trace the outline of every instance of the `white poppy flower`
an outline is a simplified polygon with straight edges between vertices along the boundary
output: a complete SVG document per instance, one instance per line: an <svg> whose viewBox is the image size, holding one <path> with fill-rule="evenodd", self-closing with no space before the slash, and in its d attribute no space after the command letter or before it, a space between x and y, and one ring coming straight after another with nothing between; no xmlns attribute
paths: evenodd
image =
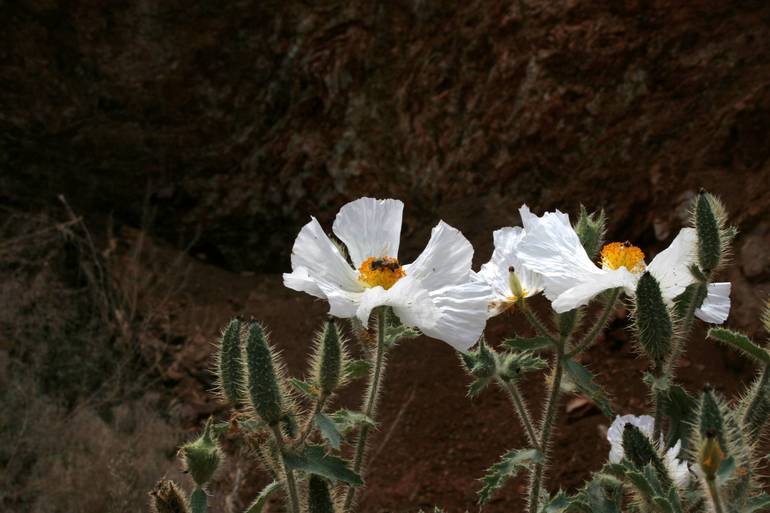
<svg viewBox="0 0 770 513"><path fill-rule="evenodd" d="M487 285L471 279L472 246L460 232L442 221L432 231L430 241L420 256L411 265L401 265L398 259L403 203L394 199L381 200L361 198L342 206L333 224L333 232L347 247L352 266L314 218L302 228L295 242L291 255L292 272L283 275L286 287L329 301L331 315L342 318L358 317L361 322L367 323L371 312L376 306L389 306L405 325L419 328L423 333L446 342L459 350L466 350L476 342L485 327L487 303L490 291Z"/></svg>
<svg viewBox="0 0 770 513"><path fill-rule="evenodd" d="M524 230L520 227L505 227L493 232L494 250L490 261L484 264L476 275L478 279L487 283L492 289L489 306L489 317L497 315L514 305L522 297L517 297L511 285L511 273L515 271L523 297L530 297L539 293L543 290L540 276L521 265L518 259L516 251L519 243L524 235Z"/></svg>
<svg viewBox="0 0 770 513"><path fill-rule="evenodd" d="M527 268L535 270L541 275L545 294L552 302L553 309L560 314L584 305L601 292L614 288L623 288L627 294L634 295L638 279L645 270L649 271L659 282L664 300L670 305L695 279L690 270L691 266L697 262L697 234L693 228L683 228L672 242L670 246L656 256L647 267L644 261L644 254L639 248L627 243L614 242L605 245L601 252L601 268L593 263L585 251L566 214L546 212L542 217L533 216L525 205L520 210L524 226L524 236L517 246L517 255L520 262ZM729 295L730 283L715 283L708 287L708 296L694 314L706 322L721 323L726 320L730 305Z"/></svg>
<svg viewBox="0 0 770 513"><path fill-rule="evenodd" d="M654 421L653 417L646 415L639 416L629 415L617 416L608 430L607 437L611 447L609 455L609 463L618 463L624 458L623 439L623 432L626 424L630 424L638 428L650 441L654 445L653 439ZM675 445L667 450L662 459L674 483L680 488L686 487L690 478L690 471L687 462L678 458L681 447L681 441L677 441ZM662 438L659 445L663 446Z"/></svg>

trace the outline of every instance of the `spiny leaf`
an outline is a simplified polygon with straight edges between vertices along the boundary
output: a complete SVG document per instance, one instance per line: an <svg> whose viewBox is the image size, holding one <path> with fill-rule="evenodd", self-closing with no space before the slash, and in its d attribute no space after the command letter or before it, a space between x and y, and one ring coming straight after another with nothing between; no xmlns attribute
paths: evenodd
<svg viewBox="0 0 770 513"><path fill-rule="evenodd" d="M280 488L280 483L277 481L273 481L263 488L259 494L247 509L244 513L261 513L267 503L268 498L272 493Z"/></svg>
<svg viewBox="0 0 770 513"><path fill-rule="evenodd" d="M686 449L689 444L690 433L694 422L698 406L698 400L691 396L680 385L672 385L664 396L661 407L663 412L669 419L669 430L667 444L668 448L674 446L678 440L682 442L682 449Z"/></svg>
<svg viewBox="0 0 770 513"><path fill-rule="evenodd" d="M508 348L517 351L538 351L551 350L555 347L549 338L540 336L526 338L518 337L505 340L502 344Z"/></svg>
<svg viewBox="0 0 770 513"><path fill-rule="evenodd" d="M566 357L561 360L564 368L572 382L577 386L579 390L591 399L607 417L613 417L613 412L606 393L603 388L593 381L593 375L583 366L572 359Z"/></svg>
<svg viewBox="0 0 770 513"><path fill-rule="evenodd" d="M366 360L352 360L347 363L345 370L346 374L349 379L355 379L364 377L368 375L371 368L371 363Z"/></svg>
<svg viewBox="0 0 770 513"><path fill-rule="evenodd" d="M741 511L741 513L759 513L764 512L770 510L770 495L763 493L759 495L748 499L745 507Z"/></svg>
<svg viewBox="0 0 770 513"><path fill-rule="evenodd" d="M359 426L368 425L371 427L375 427L375 422L364 414L360 412L353 411L346 409L342 409L335 412L329 416L336 425L338 431L344 435Z"/></svg>
<svg viewBox="0 0 770 513"><path fill-rule="evenodd" d="M284 460L288 470L297 470L327 478L335 482L340 481L347 483L354 486L359 486L363 484L362 478L348 467L345 461L335 456L326 454L322 446L308 446L300 453L288 451L284 453Z"/></svg>
<svg viewBox="0 0 770 513"><path fill-rule="evenodd" d="M333 420L323 413L318 413L314 419L316 425L324 438L329 444L333 448L338 450L340 448L342 436Z"/></svg>
<svg viewBox="0 0 770 513"><path fill-rule="evenodd" d="M770 364L770 353L764 349L752 342L750 338L741 333L724 328L711 328L708 333L708 337L729 345L742 352L747 356L754 359L762 364Z"/></svg>
<svg viewBox="0 0 770 513"><path fill-rule="evenodd" d="M320 398L320 391L317 386L302 380L295 378L290 378L289 380L292 386L299 392L306 397L314 400Z"/></svg>
<svg viewBox="0 0 770 513"><path fill-rule="evenodd" d="M483 484L482 488L478 493L479 497L478 502L481 505L488 503L494 493L502 487L505 481L516 476L520 470L526 469L529 465L543 463L543 455L538 449L521 449L511 451L505 454L500 461L488 469L487 473L481 480Z"/></svg>

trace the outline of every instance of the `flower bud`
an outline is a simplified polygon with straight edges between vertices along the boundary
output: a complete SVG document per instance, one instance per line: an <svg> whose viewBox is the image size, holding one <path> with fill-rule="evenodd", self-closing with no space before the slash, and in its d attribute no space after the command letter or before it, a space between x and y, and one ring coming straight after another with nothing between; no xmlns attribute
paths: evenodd
<svg viewBox="0 0 770 513"><path fill-rule="evenodd" d="M227 401L236 408L243 403L244 375L241 342L241 322L237 319L233 319L226 327L221 338L217 372L221 391Z"/></svg>
<svg viewBox="0 0 770 513"><path fill-rule="evenodd" d="M340 333L334 321L330 319L326 324L325 328L322 334L320 345L320 353L318 358L317 379L317 385L321 392L322 396L327 396L333 393L340 383L343 367L343 359Z"/></svg>
<svg viewBox="0 0 770 513"><path fill-rule="evenodd" d="M700 411L699 428L701 437L707 437L710 432L716 437L721 446L725 446L724 429L724 422L723 417L719 403L712 390L711 387L706 387L702 395Z"/></svg>
<svg viewBox="0 0 770 513"><path fill-rule="evenodd" d="M699 458L699 464L704 473L709 480L714 480L722 462L726 458L722 450L716 435L715 431L708 431L701 447Z"/></svg>
<svg viewBox="0 0 770 513"><path fill-rule="evenodd" d="M167 480L162 480L157 483L155 489L150 494L150 508L153 513L189 513L188 505L181 491L173 481Z"/></svg>
<svg viewBox="0 0 770 513"><path fill-rule="evenodd" d="M209 419L200 437L194 441L183 446L181 450L187 470L197 485L202 486L209 481L216 471L220 463L221 457L221 451L216 441L213 437L212 428L212 420Z"/></svg>
<svg viewBox="0 0 770 513"><path fill-rule="evenodd" d="M596 212L589 214L584 206L581 204L579 218L574 228L585 251L591 259L595 258L602 247L606 228L606 217L603 210L597 214Z"/></svg>
<svg viewBox="0 0 770 513"><path fill-rule="evenodd" d="M661 459L657 453L650 440L637 427L628 422L624 427L622 440L625 457L638 468L641 469L650 464L656 471L657 475L665 489L671 486L671 479Z"/></svg>
<svg viewBox="0 0 770 513"><path fill-rule="evenodd" d="M673 327L669 311L663 299L658 281L649 272L645 272L638 281L635 298L636 304L635 318L638 337L640 344L649 358L656 366L660 366L670 353L672 345Z"/></svg>
<svg viewBox="0 0 770 513"><path fill-rule="evenodd" d="M315 474L311 474L308 483L308 513L334 513L334 506L327 483L321 478Z"/></svg>
<svg viewBox="0 0 770 513"><path fill-rule="evenodd" d="M722 257L721 225L720 212L716 211L715 201L717 200L711 195L705 192L701 192L696 199L695 212L695 225L698 241L697 245L698 253L698 261L701 269L707 273L718 267Z"/></svg>
<svg viewBox="0 0 770 513"><path fill-rule="evenodd" d="M282 395L278 381L272 352L263 329L259 323L254 322L250 326L246 348L247 370L247 387L251 404L259 417L269 425L274 426L280 422L282 415Z"/></svg>

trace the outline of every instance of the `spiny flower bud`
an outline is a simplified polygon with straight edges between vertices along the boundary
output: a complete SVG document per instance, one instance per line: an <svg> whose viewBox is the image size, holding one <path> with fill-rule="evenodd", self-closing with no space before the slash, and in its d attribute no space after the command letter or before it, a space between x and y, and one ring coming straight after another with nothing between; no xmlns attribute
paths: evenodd
<svg viewBox="0 0 770 513"><path fill-rule="evenodd" d="M198 486L193 491L190 498L191 513L207 513L207 502L208 498L206 492Z"/></svg>
<svg viewBox="0 0 770 513"><path fill-rule="evenodd" d="M624 427L623 436L623 448L626 458L638 468L641 469L650 463L656 471L661 482L666 490L671 484L671 480L663 463L649 439L635 426L628 422Z"/></svg>
<svg viewBox="0 0 770 513"><path fill-rule="evenodd" d="M770 300L766 301L762 316L762 322L766 333L770 333Z"/></svg>
<svg viewBox="0 0 770 513"><path fill-rule="evenodd" d="M243 403L243 395L244 383L243 366L241 344L241 322L237 319L232 319L224 331L221 339L218 363L218 377L221 390L226 400L232 405L236 407Z"/></svg>
<svg viewBox="0 0 770 513"><path fill-rule="evenodd" d="M150 492L150 508L153 513L189 513L189 509L186 501L182 493L178 487L173 481L167 480L161 480L156 485L155 489Z"/></svg>
<svg viewBox="0 0 770 513"><path fill-rule="evenodd" d="M518 275L515 271L513 266L508 267L509 275L509 283L510 289L513 295L517 301L525 298L526 292L523 288Z"/></svg>
<svg viewBox="0 0 770 513"><path fill-rule="evenodd" d="M574 227L581 243L586 252L591 259L595 258L601 248L602 248L606 229L606 217L603 209L597 214L596 212L589 214L584 206L581 204L579 217L577 222Z"/></svg>
<svg viewBox="0 0 770 513"><path fill-rule="evenodd" d="M315 474L311 474L308 483L308 513L334 513L334 505L329 490L328 486L324 480Z"/></svg>
<svg viewBox="0 0 770 513"><path fill-rule="evenodd" d="M327 322L322 334L319 351L317 367L317 384L323 396L327 396L333 393L340 383L343 367L343 357L341 337L337 327L334 321L330 319Z"/></svg>
<svg viewBox="0 0 770 513"><path fill-rule="evenodd" d="M701 437L707 437L710 432L716 437L721 446L725 446L724 430L724 422L719 403L712 390L711 387L706 387L702 395L700 412L699 427Z"/></svg>
<svg viewBox="0 0 770 513"><path fill-rule="evenodd" d="M696 199L695 212L694 218L698 241L697 245L698 253L698 261L701 269L707 273L717 268L721 260L723 247L721 239L721 221L719 217L720 212L715 211L714 207L716 200L709 194L705 192L701 192Z"/></svg>
<svg viewBox="0 0 770 513"><path fill-rule="evenodd" d="M282 396L274 363L273 354L262 326L254 321L250 326L246 348L247 366L247 386L251 403L258 416L270 426L275 426L280 422L282 415Z"/></svg>
<svg viewBox="0 0 770 513"><path fill-rule="evenodd" d="M708 480L714 480L717 472L721 464L725 457L718 440L714 431L708 431L702 445L699 457L699 463Z"/></svg>
<svg viewBox="0 0 770 513"><path fill-rule="evenodd" d="M635 300L636 304L635 318L639 341L642 347L650 359L657 366L661 365L669 354L672 346L673 326L669 311L663 299L658 281L649 272L645 272L638 281Z"/></svg>
<svg viewBox="0 0 770 513"><path fill-rule="evenodd" d="M482 340L479 345L479 349L471 372L472 375L479 378L488 378L495 375L497 368L494 351L486 345Z"/></svg>
<svg viewBox="0 0 770 513"><path fill-rule="evenodd" d="M185 463L187 469L193 479L198 486L202 486L209 481L216 471L219 465L221 458L221 451L212 433L213 427L212 419L210 418L207 423L201 436L194 441L183 446L181 450Z"/></svg>

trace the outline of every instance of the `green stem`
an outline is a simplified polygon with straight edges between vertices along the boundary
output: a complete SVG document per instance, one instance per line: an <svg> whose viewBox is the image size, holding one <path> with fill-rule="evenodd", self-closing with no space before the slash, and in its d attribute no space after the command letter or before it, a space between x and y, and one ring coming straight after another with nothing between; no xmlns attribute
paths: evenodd
<svg viewBox="0 0 770 513"><path fill-rule="evenodd" d="M526 405L516 384L501 379L497 379L499 384L508 394L518 415L519 419L527 434L530 444L534 447L542 451L537 440L537 436L533 426L533 424L530 413Z"/></svg>
<svg viewBox="0 0 770 513"><path fill-rule="evenodd" d="M549 339L552 343L557 344L557 340L532 310L528 306L524 299L521 303L521 310L525 315L527 319L532 326L540 335Z"/></svg>
<svg viewBox="0 0 770 513"><path fill-rule="evenodd" d="M205 491L200 487L196 487L192 493L190 497L190 501L191 513L207 513L207 495Z"/></svg>
<svg viewBox="0 0 770 513"><path fill-rule="evenodd" d="M698 286L693 292L692 296L680 325L681 327L681 335L673 337L672 344L671 354L666 367L666 375L673 381L673 376L676 365L683 352L683 344L687 341L693 322L695 312L700 305L696 305L695 299L703 295L707 286L707 282L699 281Z"/></svg>
<svg viewBox="0 0 770 513"><path fill-rule="evenodd" d="M531 478L529 500L529 513L537 513L539 509L540 490L542 486L544 468L548 461L549 444L552 427L556 419L556 416L563 370L562 359L564 357L563 350L563 346L560 344L557 351L554 371L548 396L548 400L543 420L539 445L541 449L543 457L543 462L535 465L535 470Z"/></svg>
<svg viewBox="0 0 770 513"><path fill-rule="evenodd" d="M382 373L384 369L386 347L385 346L385 308L379 308L378 315L378 334L375 361L366 395L364 407L364 413L368 418L373 419L380 392ZM358 474L362 474L362 470L365 454L368 435L370 428L369 424L365 424L361 427L360 432L356 445L353 467L353 471ZM348 513L352 510L352 506L354 501L356 490L353 486L349 486L347 492L344 503L343 511Z"/></svg>
<svg viewBox="0 0 770 513"><path fill-rule="evenodd" d="M582 339L567 355L569 357L573 357L591 346L606 326L609 320L610 315L614 310L615 306L620 295L621 289L617 288L612 290L611 294L603 310L595 323L590 330Z"/></svg>
<svg viewBox="0 0 770 513"><path fill-rule="evenodd" d="M712 499L714 505L714 509L715 513L724 513L724 508L723 508L720 495L714 479L707 479L708 489Z"/></svg>
<svg viewBox="0 0 770 513"><path fill-rule="evenodd" d="M285 463L283 451L285 446L281 432L279 427L276 425L272 427L274 439L281 458L281 463L286 479L286 487L289 500L289 509L291 513L299 513L299 501L296 483L294 477L293 471L288 469Z"/></svg>

